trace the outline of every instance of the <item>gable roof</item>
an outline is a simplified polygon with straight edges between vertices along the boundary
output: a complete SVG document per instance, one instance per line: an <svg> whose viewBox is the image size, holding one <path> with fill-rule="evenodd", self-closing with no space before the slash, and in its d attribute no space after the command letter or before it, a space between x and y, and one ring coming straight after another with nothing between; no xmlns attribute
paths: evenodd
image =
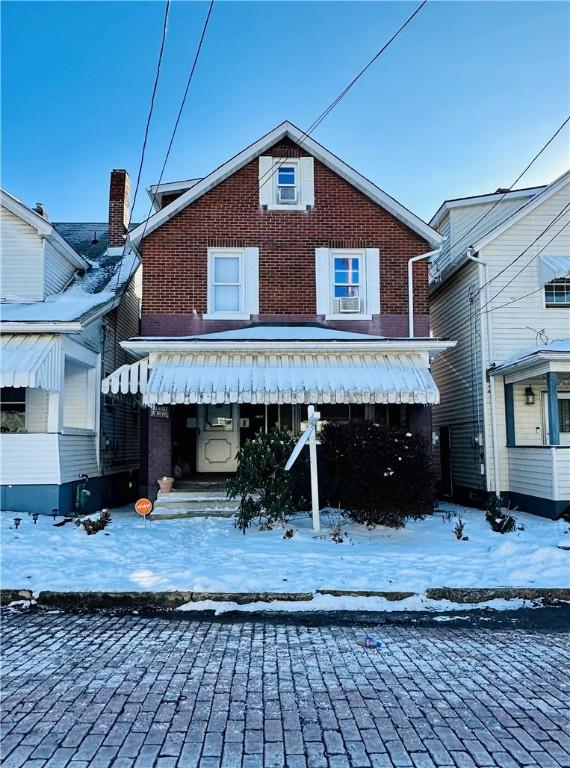
<svg viewBox="0 0 570 768"><path fill-rule="evenodd" d="M481 250L532 211L559 191L570 182L570 169L556 179L549 185L543 188L541 192L533 196L528 202L482 236L473 244L474 251L477 252Z"/></svg>
<svg viewBox="0 0 570 768"><path fill-rule="evenodd" d="M144 232L146 236L177 214L181 210L209 191L285 137L298 144L302 144L306 151L336 173L427 241L431 246L440 246L443 237L425 222L389 195L290 122L285 121L261 138L224 163L204 178L199 181L175 200L154 214L130 233L129 240L135 246L139 244Z"/></svg>
<svg viewBox="0 0 570 768"><path fill-rule="evenodd" d="M54 225L38 213L30 208L5 190L0 188L0 202L1 206L36 230L37 233L49 240L59 253L78 269L85 269L89 266L88 262L84 259L56 229Z"/></svg>
<svg viewBox="0 0 570 768"><path fill-rule="evenodd" d="M522 199L532 197L546 189L546 185L534 187L524 188L513 190L498 190L495 192L444 200L436 212L429 221L430 226L437 227L446 213L455 208L507 201L520 198Z"/></svg>

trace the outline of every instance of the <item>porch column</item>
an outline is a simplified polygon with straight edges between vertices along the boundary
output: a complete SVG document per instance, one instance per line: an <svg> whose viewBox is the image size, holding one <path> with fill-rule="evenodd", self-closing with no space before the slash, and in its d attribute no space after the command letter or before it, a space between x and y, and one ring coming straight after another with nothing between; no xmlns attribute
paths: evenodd
<svg viewBox="0 0 570 768"><path fill-rule="evenodd" d="M515 420L514 413L514 403L513 384L504 383L506 429L506 440L507 446L514 446L516 443Z"/></svg>
<svg viewBox="0 0 570 768"><path fill-rule="evenodd" d="M549 435L549 445L560 445L559 422L559 414L557 392L557 374L549 371L545 376L546 382L547 400Z"/></svg>

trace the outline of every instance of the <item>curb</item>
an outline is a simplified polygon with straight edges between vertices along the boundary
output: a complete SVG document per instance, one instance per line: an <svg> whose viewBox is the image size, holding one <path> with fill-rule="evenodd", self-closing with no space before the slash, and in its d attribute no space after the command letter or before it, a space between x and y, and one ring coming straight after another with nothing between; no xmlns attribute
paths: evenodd
<svg viewBox="0 0 570 768"><path fill-rule="evenodd" d="M254 592L250 593L174 591L164 592L118 592L84 591L77 592L41 591L34 600L32 590L5 589L0 591L0 605L5 606L11 603L26 601L41 607L73 612L86 612L106 610L158 612L177 609L184 605L206 601L235 603L241 605L281 601L288 602L310 602L317 595L329 595L335 597L380 597L392 602L397 602L421 594L416 592L396 591L349 590L319 589L314 592ZM496 599L511 600L543 600L547 602L570 601L570 588L521 588L511 587L489 588L442 588L427 588L423 594L427 599L448 601L459 604L477 604Z"/></svg>

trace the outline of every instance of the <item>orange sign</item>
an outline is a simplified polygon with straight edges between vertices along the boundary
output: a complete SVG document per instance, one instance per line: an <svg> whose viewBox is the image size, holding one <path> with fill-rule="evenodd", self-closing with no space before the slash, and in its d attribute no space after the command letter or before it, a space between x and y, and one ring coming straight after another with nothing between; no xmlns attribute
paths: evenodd
<svg viewBox="0 0 570 768"><path fill-rule="evenodd" d="M140 498L135 504L135 511L140 515L144 517L148 516L152 511L153 505L150 500L145 498Z"/></svg>

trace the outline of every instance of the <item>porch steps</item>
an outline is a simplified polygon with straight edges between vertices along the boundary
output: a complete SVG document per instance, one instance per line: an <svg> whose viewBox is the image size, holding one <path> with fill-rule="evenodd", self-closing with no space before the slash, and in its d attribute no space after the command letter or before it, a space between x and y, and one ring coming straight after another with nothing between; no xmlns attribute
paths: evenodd
<svg viewBox="0 0 570 768"><path fill-rule="evenodd" d="M169 493L159 492L154 507L152 515L152 519L174 519L188 517L230 517L236 514L239 504L239 499L228 499L225 490L189 490L177 488Z"/></svg>

